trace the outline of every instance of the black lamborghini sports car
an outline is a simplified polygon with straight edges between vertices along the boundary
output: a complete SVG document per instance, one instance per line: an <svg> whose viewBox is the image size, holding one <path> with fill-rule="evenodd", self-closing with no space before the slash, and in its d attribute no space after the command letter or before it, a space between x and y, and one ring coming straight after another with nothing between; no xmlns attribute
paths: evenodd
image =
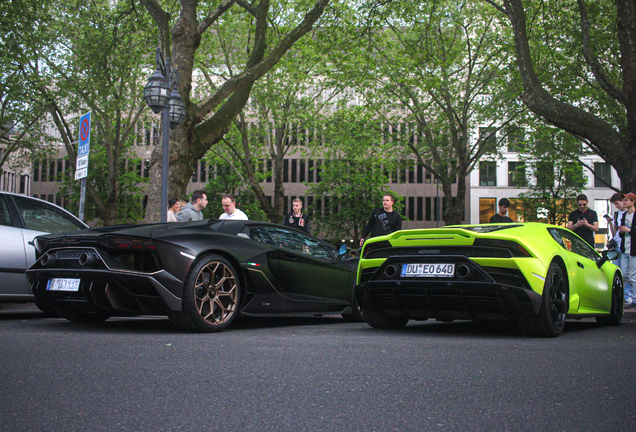
<svg viewBox="0 0 636 432"><path fill-rule="evenodd" d="M120 226L86 230L65 234L39 236L35 240L37 262L26 272L37 300L56 309L60 315L71 321L92 323L101 322L116 314L166 314L179 329L198 332L216 332L227 328L239 313L253 316L266 315L340 313L345 317L358 318L353 290L358 260L347 255L344 246L339 249L317 238L295 229L265 222L205 220L197 222Z"/></svg>

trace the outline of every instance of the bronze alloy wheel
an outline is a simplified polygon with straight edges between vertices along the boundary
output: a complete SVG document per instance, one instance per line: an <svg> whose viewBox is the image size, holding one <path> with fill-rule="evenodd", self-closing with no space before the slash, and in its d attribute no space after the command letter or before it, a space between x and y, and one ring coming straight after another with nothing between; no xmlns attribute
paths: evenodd
<svg viewBox="0 0 636 432"><path fill-rule="evenodd" d="M204 321L211 325L221 325L225 323L234 315L237 306L238 288L237 279L232 269L222 261L212 261L203 267L198 273L194 290L194 299L196 310Z"/></svg>
<svg viewBox="0 0 636 432"><path fill-rule="evenodd" d="M199 258L192 266L184 283L182 306L182 311L169 311L169 316L174 325L183 330L199 332L215 332L222 331L230 325L238 313L241 293L238 274L233 266L226 258L216 255L206 255Z"/></svg>

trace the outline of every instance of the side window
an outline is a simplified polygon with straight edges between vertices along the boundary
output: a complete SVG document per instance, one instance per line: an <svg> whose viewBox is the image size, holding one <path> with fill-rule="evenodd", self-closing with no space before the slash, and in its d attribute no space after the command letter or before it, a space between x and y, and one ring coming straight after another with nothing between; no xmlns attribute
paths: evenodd
<svg viewBox="0 0 636 432"><path fill-rule="evenodd" d="M13 226L13 222L11 216L8 205L4 196L0 194L0 225Z"/></svg>
<svg viewBox="0 0 636 432"><path fill-rule="evenodd" d="M261 227L250 230L250 238L260 241L292 251L306 254L318 258L327 259L331 260L332 256L328 248L323 244L315 239L301 233L294 232L284 229L269 227Z"/></svg>
<svg viewBox="0 0 636 432"><path fill-rule="evenodd" d="M16 196L14 198L27 229L50 233L54 233L77 230L86 228L80 222L60 209L52 205L43 202Z"/></svg>
<svg viewBox="0 0 636 432"><path fill-rule="evenodd" d="M572 232L564 229L550 229L550 232L553 238L567 250L594 261L598 261L600 258L599 254L583 240L579 238Z"/></svg>
<svg viewBox="0 0 636 432"><path fill-rule="evenodd" d="M249 233L249 237L254 240L266 243L267 244L275 246L276 244L271 237L267 231L263 228L252 228Z"/></svg>

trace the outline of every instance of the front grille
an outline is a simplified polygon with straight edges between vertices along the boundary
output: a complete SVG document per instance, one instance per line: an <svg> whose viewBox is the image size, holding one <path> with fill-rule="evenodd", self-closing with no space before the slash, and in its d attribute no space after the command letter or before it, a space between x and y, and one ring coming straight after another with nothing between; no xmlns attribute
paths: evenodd
<svg viewBox="0 0 636 432"><path fill-rule="evenodd" d="M482 247L467 246L463 247L400 247L379 249L370 251L364 258L366 259L387 258L394 256L435 256L439 255L450 256L463 256L471 258L509 258L512 256L510 250L503 248Z"/></svg>

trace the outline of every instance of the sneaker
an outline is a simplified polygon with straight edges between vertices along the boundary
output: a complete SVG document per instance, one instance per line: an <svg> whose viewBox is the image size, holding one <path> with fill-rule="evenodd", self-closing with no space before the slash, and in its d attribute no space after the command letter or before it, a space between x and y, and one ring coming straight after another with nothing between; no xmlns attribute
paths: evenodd
<svg viewBox="0 0 636 432"><path fill-rule="evenodd" d="M626 298L624 302L624 306L628 306L632 304L632 299L630 298Z"/></svg>
<svg viewBox="0 0 636 432"><path fill-rule="evenodd" d="M629 304L624 306L624 309L630 310L632 309L636 309L636 303L631 303Z"/></svg>

